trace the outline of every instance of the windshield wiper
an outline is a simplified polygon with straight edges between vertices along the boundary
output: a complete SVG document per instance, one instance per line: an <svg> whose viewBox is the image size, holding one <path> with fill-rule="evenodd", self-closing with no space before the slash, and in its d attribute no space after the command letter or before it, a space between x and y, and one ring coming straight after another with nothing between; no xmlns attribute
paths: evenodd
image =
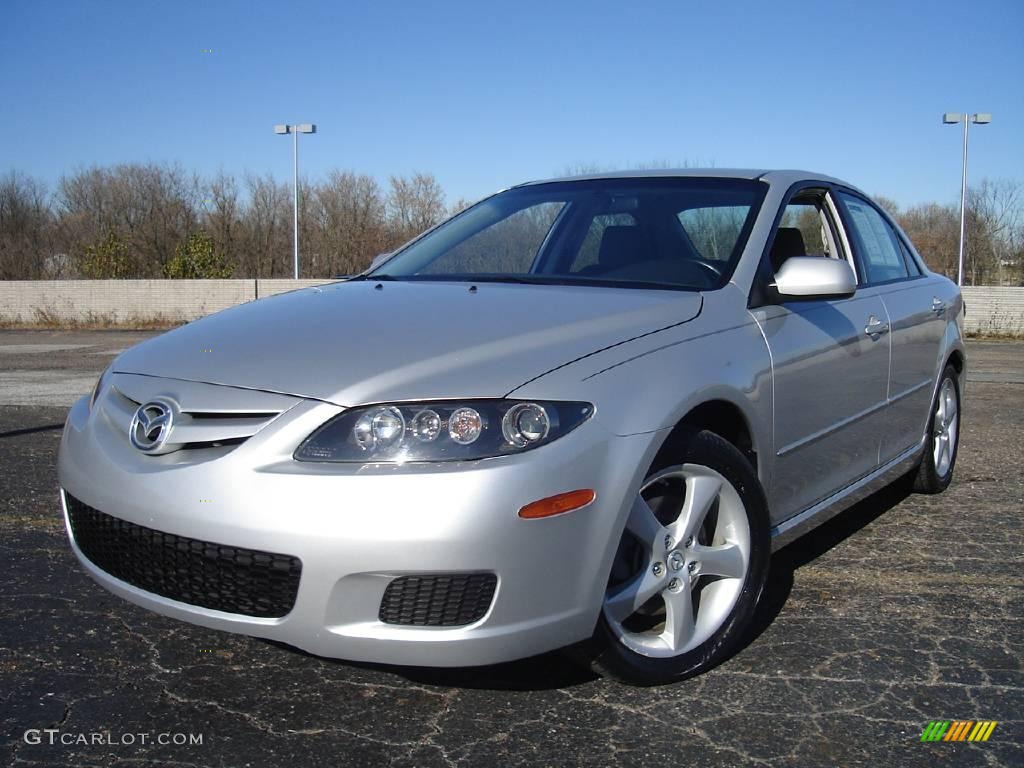
<svg viewBox="0 0 1024 768"><path fill-rule="evenodd" d="M395 281L403 279L392 275L384 274L377 275L371 274L361 274L349 279L349 281L371 281L382 282Z"/></svg>

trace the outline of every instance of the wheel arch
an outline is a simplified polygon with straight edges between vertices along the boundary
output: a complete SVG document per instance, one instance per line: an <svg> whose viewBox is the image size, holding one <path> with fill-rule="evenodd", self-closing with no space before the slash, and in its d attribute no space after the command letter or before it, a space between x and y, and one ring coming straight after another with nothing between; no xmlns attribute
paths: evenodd
<svg viewBox="0 0 1024 768"><path fill-rule="evenodd" d="M717 397L713 399L709 399L693 406L679 419L666 436L656 455L655 462L660 461L678 448L687 433L705 430L712 432L736 447L750 462L759 478L762 477L759 461L759 442L751 425L751 420L742 407L732 400Z"/></svg>
<svg viewBox="0 0 1024 768"><path fill-rule="evenodd" d="M962 351L958 348L952 350L947 357L946 363L953 366L957 373L958 377L962 378L964 373L966 360ZM945 363L942 368L945 369Z"/></svg>

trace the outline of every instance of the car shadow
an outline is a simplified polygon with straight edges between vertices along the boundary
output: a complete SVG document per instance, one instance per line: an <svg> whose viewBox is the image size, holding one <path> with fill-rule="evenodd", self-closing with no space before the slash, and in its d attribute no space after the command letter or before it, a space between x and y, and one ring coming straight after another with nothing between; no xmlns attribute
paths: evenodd
<svg viewBox="0 0 1024 768"><path fill-rule="evenodd" d="M812 562L905 500L911 493L909 483L901 480L889 485L866 498L774 553L771 560L770 570L760 604L751 624L733 655L742 651L761 635L774 621L782 610L792 591L796 572L803 566Z"/></svg>
<svg viewBox="0 0 1024 768"><path fill-rule="evenodd" d="M275 640L259 639L263 642L328 664L393 674L415 684L444 688L457 688L499 691L541 691L568 688L597 680L600 676L582 664L568 657L565 651L555 651L515 661L494 665L473 667L439 668L403 666L358 662L319 656Z"/></svg>
<svg viewBox="0 0 1024 768"><path fill-rule="evenodd" d="M36 433L62 430L65 424L52 424L32 427L0 432L0 439L22 436Z"/></svg>

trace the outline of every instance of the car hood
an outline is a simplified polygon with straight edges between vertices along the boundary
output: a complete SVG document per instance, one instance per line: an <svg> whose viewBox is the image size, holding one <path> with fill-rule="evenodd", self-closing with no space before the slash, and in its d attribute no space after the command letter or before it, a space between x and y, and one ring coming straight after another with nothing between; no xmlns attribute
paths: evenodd
<svg viewBox="0 0 1024 768"><path fill-rule="evenodd" d="M346 406L373 402L444 398L501 397L526 382L589 354L690 320L699 314L702 301L699 293L634 289L489 283L476 284L416 281L375 282L356 281L300 290L243 304L207 317L147 341L123 353L114 364L115 371L242 387L314 398Z"/></svg>

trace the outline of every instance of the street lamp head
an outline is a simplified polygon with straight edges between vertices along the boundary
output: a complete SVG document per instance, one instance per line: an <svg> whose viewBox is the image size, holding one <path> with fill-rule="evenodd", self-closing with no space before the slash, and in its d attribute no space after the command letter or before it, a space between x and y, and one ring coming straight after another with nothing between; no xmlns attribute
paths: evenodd
<svg viewBox="0 0 1024 768"><path fill-rule="evenodd" d="M274 130L275 134L288 134L290 131L290 125L278 125L274 125Z"/></svg>
<svg viewBox="0 0 1024 768"><path fill-rule="evenodd" d="M299 124L293 127L298 131L302 133L311 134L316 132L316 124L305 123L303 124Z"/></svg>
<svg viewBox="0 0 1024 768"><path fill-rule="evenodd" d="M977 124L987 124L992 121L992 117L991 113L978 113L973 116L972 121Z"/></svg>
<svg viewBox="0 0 1024 768"><path fill-rule="evenodd" d="M960 123L963 118L963 114L956 112L948 112L943 114L943 124L953 124Z"/></svg>

